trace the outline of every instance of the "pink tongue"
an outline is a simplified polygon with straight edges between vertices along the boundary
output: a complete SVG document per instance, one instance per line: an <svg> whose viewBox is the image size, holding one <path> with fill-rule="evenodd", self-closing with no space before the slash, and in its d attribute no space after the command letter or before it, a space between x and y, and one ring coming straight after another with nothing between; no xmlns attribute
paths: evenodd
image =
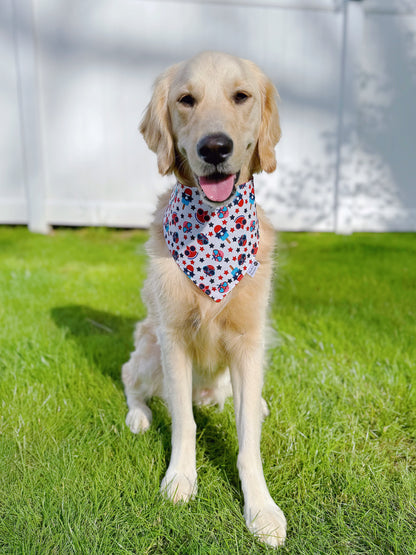
<svg viewBox="0 0 416 555"><path fill-rule="evenodd" d="M235 174L227 176L224 180L219 180L207 177L199 177L199 182L202 189L208 199L214 202L221 202L227 200L231 194L234 186Z"/></svg>

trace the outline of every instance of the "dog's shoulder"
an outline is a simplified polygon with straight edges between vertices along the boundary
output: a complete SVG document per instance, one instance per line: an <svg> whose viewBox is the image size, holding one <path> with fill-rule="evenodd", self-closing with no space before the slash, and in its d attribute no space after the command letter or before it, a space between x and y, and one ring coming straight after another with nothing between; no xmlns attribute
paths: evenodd
<svg viewBox="0 0 416 555"><path fill-rule="evenodd" d="M168 252L167 246L166 246L163 233L163 225L164 215L169 202L173 187L171 187L159 195L156 206L149 229L149 239L145 248L150 256L155 255L156 253L164 255Z"/></svg>

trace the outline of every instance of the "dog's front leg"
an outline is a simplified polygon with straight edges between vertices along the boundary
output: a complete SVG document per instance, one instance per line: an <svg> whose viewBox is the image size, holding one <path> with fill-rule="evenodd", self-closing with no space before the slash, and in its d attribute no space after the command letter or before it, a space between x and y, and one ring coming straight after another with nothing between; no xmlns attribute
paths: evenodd
<svg viewBox="0 0 416 555"><path fill-rule="evenodd" d="M245 344L241 349L237 358L230 367L233 389L235 412L239 443L238 468L245 502L244 515L248 528L262 541L275 547L283 544L286 534L286 520L282 511L274 502L270 495L264 478L260 452L260 443L262 416L262 400L261 395L263 379L262 361L263 357L263 351L262 347L249 348Z"/></svg>
<svg viewBox="0 0 416 555"><path fill-rule="evenodd" d="M161 347L164 378L164 395L167 400L172 420L172 452L169 466L161 484L161 492L174 502L182 501L186 502L196 495L196 461L195 444L196 426L193 415L192 406L192 365L189 357L180 343L173 334L165 330L158 335Z"/></svg>

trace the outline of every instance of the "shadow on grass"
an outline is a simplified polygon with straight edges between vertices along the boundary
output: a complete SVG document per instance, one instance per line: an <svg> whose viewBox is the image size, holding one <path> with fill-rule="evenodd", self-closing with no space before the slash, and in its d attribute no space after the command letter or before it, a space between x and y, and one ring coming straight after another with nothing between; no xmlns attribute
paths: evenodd
<svg viewBox="0 0 416 555"><path fill-rule="evenodd" d="M203 451L203 456L215 467L220 470L221 474L225 481L231 485L236 492L241 494L239 477L237 469L237 459L238 445L234 422L230 425L227 412L229 411L228 404L223 413L218 411L215 407L194 407L194 415L197 426L197 444ZM242 496L240 496L240 501L242 504Z"/></svg>
<svg viewBox="0 0 416 555"><path fill-rule="evenodd" d="M137 319L113 314L105 311L100 311L84 305L68 305L55 307L51 311L51 315L57 326L67 331L69 337L73 338L84 356L105 375L110 376L122 389L121 374L121 367L128 359L133 347L133 332ZM239 481L236 465L236 456L237 446L235 434L230 433L228 418L225 413L218 413L213 407L194 407L194 414L198 429L197 436L198 447L203 453L203 457L220 470L224 478L239 492ZM164 449L169 461L171 450L171 429L169 413L165 405L161 400L154 398L148 402L153 414L153 421L152 426L157 430L161 437Z"/></svg>
<svg viewBox="0 0 416 555"><path fill-rule="evenodd" d="M196 442L197 448L198 487L201 491L205 490L204 483L211 474L203 468L207 466L216 469L221 481L233 489L233 494L242 507L243 501L237 467L237 458L238 446L236 434L230 427L227 407L223 412L219 412L216 407L201 407L193 406L194 417L197 427ZM151 427L156 430L161 440L166 459L166 466L161 477L164 475L171 457L171 419L165 403L160 398L153 398L147 402L152 412L153 418Z"/></svg>
<svg viewBox="0 0 416 555"><path fill-rule="evenodd" d="M121 367L128 359L133 347L133 331L137 319L128 317L115 315L111 313L94 309L83 305L69 305L51 308L51 315L57 326L67 331L68 335L73 338L85 357L105 375L110 376L121 388Z"/></svg>

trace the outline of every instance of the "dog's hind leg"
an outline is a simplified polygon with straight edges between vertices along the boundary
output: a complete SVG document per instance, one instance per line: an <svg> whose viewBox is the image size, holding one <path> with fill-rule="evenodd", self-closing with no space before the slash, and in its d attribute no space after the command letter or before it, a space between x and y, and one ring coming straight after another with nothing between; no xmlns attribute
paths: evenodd
<svg viewBox="0 0 416 555"><path fill-rule="evenodd" d="M145 402L154 395L161 396L163 384L163 376L162 372L160 348L156 337L154 328L151 322L146 320L138 325L135 332L135 350L131 353L129 361L124 364L122 368L122 379L124 386L127 403L129 410L126 419L126 424L134 434L146 431L150 426L152 419L152 415L151 411Z"/></svg>

